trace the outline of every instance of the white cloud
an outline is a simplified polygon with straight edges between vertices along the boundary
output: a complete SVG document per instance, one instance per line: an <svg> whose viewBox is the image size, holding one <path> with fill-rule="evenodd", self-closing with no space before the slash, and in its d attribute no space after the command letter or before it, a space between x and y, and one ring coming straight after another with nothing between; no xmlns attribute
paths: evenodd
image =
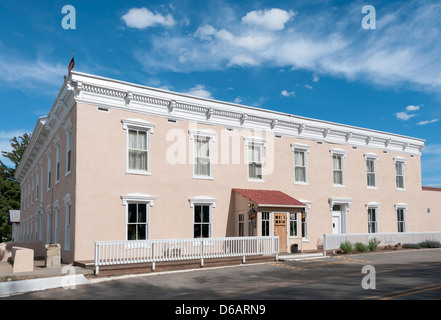
<svg viewBox="0 0 441 320"><path fill-rule="evenodd" d="M318 82L319 80L319 76L315 74L313 76L313 82Z"/></svg>
<svg viewBox="0 0 441 320"><path fill-rule="evenodd" d="M282 92L281 90L281 95L286 96L284 97L289 97L295 95L295 92L294 91L290 92L286 91L288 90L283 90Z"/></svg>
<svg viewBox="0 0 441 320"><path fill-rule="evenodd" d="M397 120L398 119L406 121L415 116L415 114L409 114L406 112L398 112L400 113L396 113Z"/></svg>
<svg viewBox="0 0 441 320"><path fill-rule="evenodd" d="M293 11L287 11L275 8L267 10L260 10L252 11L242 18L242 22L248 24L261 26L269 30L280 30L284 29L285 25L295 14Z"/></svg>
<svg viewBox="0 0 441 320"><path fill-rule="evenodd" d="M418 111L420 110L420 106L410 105L408 106L407 106L405 111L397 113L396 114L397 119L403 120L406 121L410 119L411 118L416 116L416 114L410 112Z"/></svg>
<svg viewBox="0 0 441 320"><path fill-rule="evenodd" d="M122 16L122 18L128 27L133 28L140 29L144 29L152 26L159 25L169 27L173 26L176 22L171 14L163 15L158 13L154 13L146 8L131 8L126 14Z"/></svg>
<svg viewBox="0 0 441 320"><path fill-rule="evenodd" d="M61 86L63 82L63 76L67 74L67 65L45 61L40 58L34 59L27 59L14 56L4 55L0 55L0 82L7 86L25 90L31 89L48 94L52 94L53 93L51 89L58 90Z"/></svg>
<svg viewBox="0 0 441 320"><path fill-rule="evenodd" d="M201 25L194 33L174 35L173 33L152 36L152 51L135 53L139 61L148 69L162 69L185 72L189 71L218 70L237 65L252 67L288 67L294 70L305 70L312 73L314 83L320 79L317 75L338 77L392 87L408 86L412 89L438 92L441 87L441 44L439 40L441 34L438 23L441 12L441 3L412 0L395 4L386 4L382 9L382 17L378 17L377 30L362 30L359 3L350 3L315 11L300 11L293 27L287 29L286 24L294 15L293 11L277 9L258 10L249 12L240 20L234 18L236 12L232 12L224 19L205 18L213 25ZM408 114L417 110L407 110Z"/></svg>
<svg viewBox="0 0 441 320"><path fill-rule="evenodd" d="M431 120L421 121L416 124L418 125L425 125L437 122L440 120L438 119L433 119Z"/></svg>
<svg viewBox="0 0 441 320"><path fill-rule="evenodd" d="M205 98L213 99L212 94L206 89L204 85L196 85L196 86L192 88L185 92L184 93L191 95L197 96Z"/></svg>
<svg viewBox="0 0 441 320"><path fill-rule="evenodd" d="M418 106L410 105L406 107L406 111L416 111L420 110L420 106Z"/></svg>
<svg viewBox="0 0 441 320"><path fill-rule="evenodd" d="M310 90L314 89L313 88L311 85L305 84L304 87Z"/></svg>

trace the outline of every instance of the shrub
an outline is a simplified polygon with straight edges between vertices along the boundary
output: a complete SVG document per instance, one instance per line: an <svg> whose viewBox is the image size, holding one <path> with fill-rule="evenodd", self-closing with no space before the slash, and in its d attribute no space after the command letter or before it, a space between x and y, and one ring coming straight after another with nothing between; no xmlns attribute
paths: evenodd
<svg viewBox="0 0 441 320"><path fill-rule="evenodd" d="M344 253L348 253L352 252L352 243L349 241L345 241L340 244L340 248Z"/></svg>
<svg viewBox="0 0 441 320"><path fill-rule="evenodd" d="M413 249L418 249L420 248L418 244L408 243L404 243L402 246L402 248Z"/></svg>
<svg viewBox="0 0 441 320"><path fill-rule="evenodd" d="M354 245L355 251L358 252L367 252L368 250L368 246L365 244L360 242L356 242Z"/></svg>
<svg viewBox="0 0 441 320"><path fill-rule="evenodd" d="M419 247L422 248L437 248L441 247L441 245L439 241L433 240L426 240L419 243L418 244Z"/></svg>
<svg viewBox="0 0 441 320"><path fill-rule="evenodd" d="M378 248L377 247L381 242L381 241L375 238L374 238L370 240L369 241L368 246L368 250L370 251L374 251Z"/></svg>

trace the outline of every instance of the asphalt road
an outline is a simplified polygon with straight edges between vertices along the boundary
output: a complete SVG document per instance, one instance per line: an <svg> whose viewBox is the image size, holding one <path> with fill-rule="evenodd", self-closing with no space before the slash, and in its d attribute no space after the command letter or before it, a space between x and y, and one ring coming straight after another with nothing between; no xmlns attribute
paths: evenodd
<svg viewBox="0 0 441 320"><path fill-rule="evenodd" d="M281 301L281 306L288 307L286 303L299 300L441 300L441 249L420 250L400 251L364 254L360 255L341 255L324 259L279 262L179 272L122 278L111 280L107 279L69 289L60 288L12 296L3 300L103 300L107 301L118 300L154 300L148 304L152 307L159 306L168 301L163 307L169 312L203 312L203 309L186 309L186 308L209 305L212 312L243 313L245 304L253 303L254 308L247 311L270 313L271 301Z"/></svg>

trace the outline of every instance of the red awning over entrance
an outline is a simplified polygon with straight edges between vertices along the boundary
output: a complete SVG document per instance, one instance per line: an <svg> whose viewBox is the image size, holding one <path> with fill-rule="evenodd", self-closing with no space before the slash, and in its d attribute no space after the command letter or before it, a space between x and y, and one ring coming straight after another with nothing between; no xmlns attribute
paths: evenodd
<svg viewBox="0 0 441 320"><path fill-rule="evenodd" d="M276 190L264 190L244 189L234 188L233 190L261 206L287 207L296 208L303 208L307 206L298 200L280 191Z"/></svg>

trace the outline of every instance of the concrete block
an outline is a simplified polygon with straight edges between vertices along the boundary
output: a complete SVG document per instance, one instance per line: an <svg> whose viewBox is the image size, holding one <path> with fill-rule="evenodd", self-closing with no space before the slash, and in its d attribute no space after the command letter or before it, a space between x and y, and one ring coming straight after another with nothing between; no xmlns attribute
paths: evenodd
<svg viewBox="0 0 441 320"><path fill-rule="evenodd" d="M49 244L45 246L46 250L46 268L57 268L61 266L60 244Z"/></svg>
<svg viewBox="0 0 441 320"><path fill-rule="evenodd" d="M13 270L13 273L24 272L30 272L34 270L34 250L26 248L18 247L12 247Z"/></svg>

